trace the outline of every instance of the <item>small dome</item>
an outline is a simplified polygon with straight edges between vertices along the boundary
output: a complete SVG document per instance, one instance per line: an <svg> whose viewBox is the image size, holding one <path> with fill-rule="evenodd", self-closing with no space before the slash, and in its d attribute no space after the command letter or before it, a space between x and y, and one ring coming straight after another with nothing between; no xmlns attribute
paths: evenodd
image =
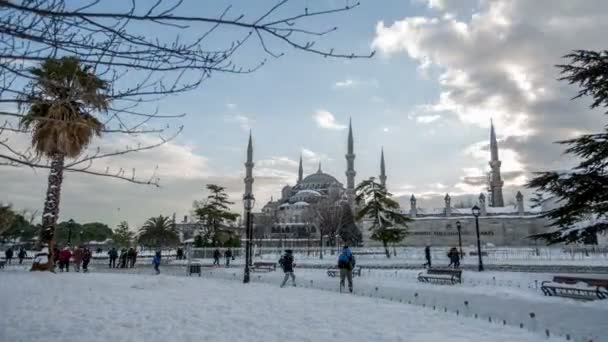
<svg viewBox="0 0 608 342"><path fill-rule="evenodd" d="M301 190L296 193L295 197L315 197L322 196L319 192L314 190L304 189L305 190Z"/></svg>
<svg viewBox="0 0 608 342"><path fill-rule="evenodd" d="M290 204L289 203L286 203L282 204L278 207L281 208L289 208L290 206Z"/></svg>
<svg viewBox="0 0 608 342"><path fill-rule="evenodd" d="M309 203L302 201L300 201L293 204L295 206L309 206Z"/></svg>

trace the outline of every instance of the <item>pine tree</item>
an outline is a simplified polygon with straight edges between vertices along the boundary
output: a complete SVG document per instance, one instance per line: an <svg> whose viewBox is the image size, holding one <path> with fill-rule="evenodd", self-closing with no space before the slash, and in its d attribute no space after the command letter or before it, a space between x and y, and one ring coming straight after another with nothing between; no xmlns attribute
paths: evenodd
<svg viewBox="0 0 608 342"><path fill-rule="evenodd" d="M594 134L586 134L577 138L558 142L567 146L565 153L577 157L581 162L569 171L554 171L537 173L535 178L528 183L529 187L556 197L559 207L544 213L544 217L549 218L552 226L557 227L553 231L532 236L532 238L545 240L548 244L561 243L597 243L597 234L608 230L608 175L606 169L608 165L608 128L605 127L603 132ZM608 51L599 52L578 50L564 57L570 60L569 64L557 66L563 76L559 79L581 87L574 99L590 95L593 100L591 108L608 108Z"/></svg>
<svg viewBox="0 0 608 342"><path fill-rule="evenodd" d="M127 221L122 221L114 231L112 237L113 241L119 246L125 248L130 247L133 241L135 235L134 232L130 231Z"/></svg>
<svg viewBox="0 0 608 342"><path fill-rule="evenodd" d="M341 201L340 203L342 216L340 229L338 230L338 234L343 242L344 242L350 246L357 246L361 245L363 239L362 234L355 222L354 215L348 201Z"/></svg>
<svg viewBox="0 0 608 342"><path fill-rule="evenodd" d="M194 211L200 222L206 229L204 236L204 239L211 238L213 246L217 246L219 244L218 235L221 226L235 221L239 215L230 211L230 205L234 204L234 202L229 201L228 196L225 191L225 188L214 184L208 184L206 187L210 192L205 201L194 203Z"/></svg>
<svg viewBox="0 0 608 342"><path fill-rule="evenodd" d="M356 189L356 201L360 209L356 216L358 221L366 218L372 221L372 225L369 229L373 232L371 238L378 241L382 241L387 258L390 258L390 253L388 247L388 243L396 243L402 241L407 234L407 225L411 220L408 216L399 212L399 203L390 198L391 194L380 184L375 182L373 177L360 183Z"/></svg>

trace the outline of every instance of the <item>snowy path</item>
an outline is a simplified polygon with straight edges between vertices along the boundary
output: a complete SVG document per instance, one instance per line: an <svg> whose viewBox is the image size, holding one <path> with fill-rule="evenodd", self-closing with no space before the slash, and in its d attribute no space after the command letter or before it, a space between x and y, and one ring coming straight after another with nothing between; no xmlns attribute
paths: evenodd
<svg viewBox="0 0 608 342"><path fill-rule="evenodd" d="M301 288L284 288L255 283L245 286L233 281L181 277L115 274L60 274L16 272L0 273L0 300L4 313L0 321L0 341L64 341L76 338L90 342L125 341L377 341L446 341L454 342L475 341L543 341L547 338L521 329L388 301Z"/></svg>

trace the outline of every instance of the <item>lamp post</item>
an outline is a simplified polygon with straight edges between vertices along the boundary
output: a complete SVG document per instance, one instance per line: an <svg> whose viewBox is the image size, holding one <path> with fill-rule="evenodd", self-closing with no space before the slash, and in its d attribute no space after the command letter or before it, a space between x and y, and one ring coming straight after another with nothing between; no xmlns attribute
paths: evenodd
<svg viewBox="0 0 608 342"><path fill-rule="evenodd" d="M458 233L459 245L460 258L463 259L464 257L464 255L462 249L461 231L461 223L460 221L456 221L456 225Z"/></svg>
<svg viewBox="0 0 608 342"><path fill-rule="evenodd" d="M480 208L476 205L472 208L472 212L475 218L476 228L477 243L478 257L478 271L481 271L480 272L484 270L482 259L481 251L480 238L479 226L479 222L478 218L480 214Z"/></svg>
<svg viewBox="0 0 608 342"><path fill-rule="evenodd" d="M83 240L83 236L84 232L82 229L80 232L80 237L79 241L80 245L84 245Z"/></svg>
<svg viewBox="0 0 608 342"><path fill-rule="evenodd" d="M72 229L75 223L73 219L70 219L68 222L68 240L67 242L69 246L71 243L71 241Z"/></svg>
<svg viewBox="0 0 608 342"><path fill-rule="evenodd" d="M244 278L243 281L245 283L249 283L250 279L250 269L251 247L252 230L251 227L251 211L254 205L255 201L254 194L248 193L243 196L243 200L246 217L246 235L245 260Z"/></svg>

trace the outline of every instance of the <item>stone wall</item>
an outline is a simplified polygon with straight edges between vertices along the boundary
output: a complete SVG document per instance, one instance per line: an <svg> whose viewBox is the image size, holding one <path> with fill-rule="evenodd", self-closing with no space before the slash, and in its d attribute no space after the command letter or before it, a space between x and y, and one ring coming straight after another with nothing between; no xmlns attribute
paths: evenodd
<svg viewBox="0 0 608 342"><path fill-rule="evenodd" d="M403 246L458 246L458 232L456 226L457 221L461 222L462 246L476 246L476 238L475 221L474 217L429 217L415 219L409 226L409 235L398 245ZM488 216L479 218L480 236L482 244L490 243L496 246L535 246L535 241L527 237L547 230L547 220L536 216ZM364 238L364 246L381 246L381 243L370 239L371 232L369 231L370 223L364 221L361 225Z"/></svg>

